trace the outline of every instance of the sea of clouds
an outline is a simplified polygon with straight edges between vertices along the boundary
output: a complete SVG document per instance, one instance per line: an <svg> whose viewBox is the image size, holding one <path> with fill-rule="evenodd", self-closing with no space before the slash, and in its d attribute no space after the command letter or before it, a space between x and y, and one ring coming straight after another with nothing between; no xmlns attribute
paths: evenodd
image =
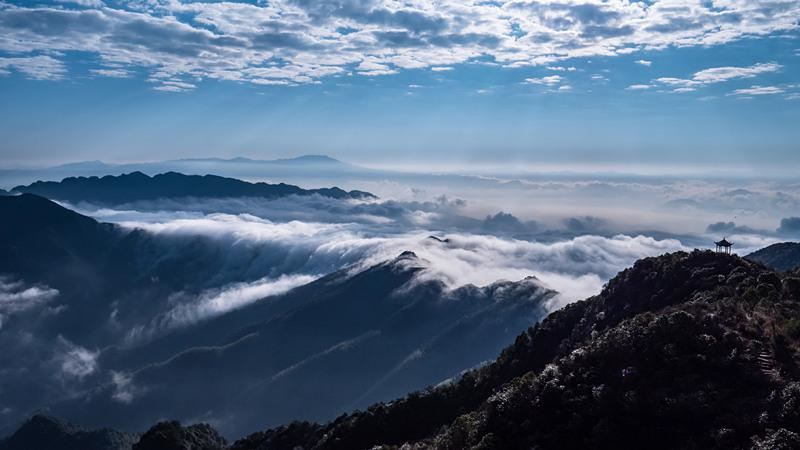
<svg viewBox="0 0 800 450"><path fill-rule="evenodd" d="M126 330L115 345L138 345L171 330L185 327L296 288L340 269L350 273L392 259L406 251L414 251L425 268L419 276L439 280L451 289L468 284L483 286L499 280L520 280L531 276L561 293L548 304L551 310L598 293L610 278L639 259L674 251L713 247L713 240L725 236L736 243L734 250L743 255L770 244L795 238L800 234L800 185L791 182L732 180L705 181L656 179L543 179L532 177L438 177L351 181L343 187L375 191L381 198L367 201L298 196L270 200L249 198L167 199L104 207L81 203L64 205L103 222L115 223L126 230L142 230L156 240L160 256L183 252L187 242L201 241L218 260L220 269L200 286L170 294L156 316L144 318ZM0 280L0 343L10 349L0 376L19 387L22 372L33 373L26 379L42 387L42 398L74 397L99 381L116 385L120 402L131 398L134 387L124 373L111 373L103 364L105 349L34 330L37 322L61 312L59 290L4 275ZM12 407L0 405L0 414L15 414ZM24 404L21 398L7 404Z"/></svg>
<svg viewBox="0 0 800 450"><path fill-rule="evenodd" d="M554 307L598 293L606 281L638 259L673 251L712 247L713 240L725 236L735 241L737 253L744 254L795 235L798 227L790 212L800 210L800 187L797 183L776 181L666 179L641 177L602 178L446 176L368 181L346 187L376 191L382 198L368 201L324 198L320 196L294 196L278 199L234 198L204 199L168 199L130 203L109 209L86 204L67 205L96 219L174 239L208 238L218 246L217 253L230 269L247 274L244 278L221 274L218 284L198 294L179 296L169 314L161 319L163 326L185 325L235 309L264 297L281 293L339 269L358 270L393 258L405 251L413 251L427 263L422 276L437 278L452 288L467 284L486 285L501 279L518 280L532 275L561 294Z"/></svg>

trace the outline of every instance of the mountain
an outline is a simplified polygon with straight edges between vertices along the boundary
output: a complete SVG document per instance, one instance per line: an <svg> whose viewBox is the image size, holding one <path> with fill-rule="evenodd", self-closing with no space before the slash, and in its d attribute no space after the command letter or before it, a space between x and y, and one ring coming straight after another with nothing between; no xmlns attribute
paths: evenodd
<svg viewBox="0 0 800 450"><path fill-rule="evenodd" d="M376 171L340 161L324 155L304 155L300 157L269 160L238 157L234 158L194 158L135 163L116 164L99 161L84 161L37 169L0 169L0 186L4 187L31 183L37 180L50 181L57 181L67 177L119 175L138 171L149 175L153 175L172 171L195 175L215 173L231 177L253 179L278 178L282 179L293 178L299 180L313 178L326 179L357 174L368 174Z"/></svg>
<svg viewBox="0 0 800 450"><path fill-rule="evenodd" d="M771 245L747 255L746 258L763 264L776 270L783 271L791 270L800 266L800 243L790 242L784 242Z"/></svg>
<svg viewBox="0 0 800 450"><path fill-rule="evenodd" d="M218 244L208 238L193 236L176 239L157 236L138 230L125 229L112 224L102 223L63 207L45 198L31 194L0 197L0 254L0 276L19 282L56 289L59 293L51 306L59 309L59 314L36 320L51 333L58 333L69 339L90 339L94 345L106 344L109 335L120 333L112 328L130 326L162 309L165 305L157 300L177 291L197 292L215 284L264 277L264 272L250 273L244 267L237 273L225 269L225 262L216 257L219 253ZM116 322L112 327L107 320L112 313ZM87 321L95 325L87 328Z"/></svg>
<svg viewBox="0 0 800 450"><path fill-rule="evenodd" d="M440 382L493 358L517 333L546 315L546 303L554 294L533 278L517 282L500 281L485 287L465 286L451 291L440 281L424 277L427 263L408 251L395 259L352 274L352 270L339 271L286 294L201 324L179 336L169 335L140 349L122 350L103 361L121 372L128 360L139 360L142 354L155 355L171 348L175 352L126 371L126 385L138 392L119 402L119 385L109 385L78 401L51 405L52 411L83 423L102 423L127 429L145 427L160 417L189 419L204 411L203 420L213 421L225 435L235 435L297 419L328 420L355 407L362 407Z"/></svg>
<svg viewBox="0 0 800 450"><path fill-rule="evenodd" d="M85 259L98 260L117 236L113 225L101 224L92 219L62 207L45 198L30 194L23 194L16 196L0 196L0 211L4 219L0 222L0 250L4 256L0 261L0 273L15 273L26 277L49 273L53 276L45 276L43 280L52 282L56 272L71 276L80 268L85 266Z"/></svg>
<svg viewBox="0 0 800 450"><path fill-rule="evenodd" d="M642 259L612 279L599 295L568 305L520 334L492 363L468 372L453 381L339 417L325 424L296 421L234 441L229 450L350 449L591 449L614 448L792 449L800 447L800 315L800 271L780 273L736 256L696 250ZM171 424L172 435L186 436L179 424ZM166 425L158 424L148 432L158 434ZM172 448L187 448L180 439ZM205 426L203 435L212 435Z"/></svg>
<svg viewBox="0 0 800 450"><path fill-rule="evenodd" d="M115 176L66 178L60 182L38 181L27 186L17 186L12 190L21 193L30 193L53 199L76 203L82 201L104 205L116 205L140 201L186 197L205 198L212 197L219 198L242 197L276 198L292 195L309 195L318 194L326 197L364 199L375 197L371 194L360 191L345 191L335 187L329 188L305 190L296 186L284 184L253 183L212 175L186 175L174 172L169 172L151 177L140 172Z"/></svg>
<svg viewBox="0 0 800 450"><path fill-rule="evenodd" d="M262 161L260 162L285 165L301 165L324 166L330 167L345 166L354 167L351 165L325 155L304 155L298 157L272 160L274 161Z"/></svg>
<svg viewBox="0 0 800 450"><path fill-rule="evenodd" d="M555 294L534 278L452 289L437 278L431 264L410 252L371 267L348 267L291 290L220 313L183 322L178 320L199 310L203 291L222 292L228 286L259 280L303 257L294 251L283 259L264 259L249 253L236 261L220 257L220 242L197 236L168 237L97 222L37 195L0 196L0 252L0 289L10 289L1 304L0 363L0 409L9 409L0 425L7 428L39 408L83 426L108 426L139 432L161 418L212 421L225 436L234 436L297 419L324 421L355 408L390 399L458 376L463 371L489 361L520 332L546 315L548 303Z"/></svg>
<svg viewBox="0 0 800 450"><path fill-rule="evenodd" d="M149 429L134 446L132 450L225 450L228 446L226 440L222 437L208 424L197 424L185 427L175 420L170 422L162 422Z"/></svg>
<svg viewBox="0 0 800 450"><path fill-rule="evenodd" d="M611 280L599 295L567 306L526 331L490 365L468 373L455 382L337 418L329 424L295 423L248 436L231 446L237 450L306 448L310 449L412 449L645 448L797 448L800 443L800 415L796 406L800 400L800 281L799 274L780 274L735 256L696 251L643 259Z"/></svg>
<svg viewBox="0 0 800 450"><path fill-rule="evenodd" d="M136 435L108 429L88 430L74 425L59 419L47 416L35 415L24 423L15 433L0 442L0 450L44 450L48 449L71 450L131 450L133 446L140 438Z"/></svg>

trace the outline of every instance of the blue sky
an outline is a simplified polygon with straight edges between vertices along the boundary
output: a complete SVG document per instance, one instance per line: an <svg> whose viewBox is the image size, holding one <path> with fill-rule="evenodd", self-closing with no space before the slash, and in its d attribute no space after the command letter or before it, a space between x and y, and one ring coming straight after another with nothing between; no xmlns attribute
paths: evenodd
<svg viewBox="0 0 800 450"><path fill-rule="evenodd" d="M695 168L715 165L740 170L786 170L800 165L800 4L778 0L664 1L647 2L611 1L508 2L297 0L235 3L164 0L112 1L82 0L71 2L0 2L0 149L4 166L38 165L80 160L133 161L206 156L272 158L320 152L353 162L438 168L508 164L517 168Z"/></svg>

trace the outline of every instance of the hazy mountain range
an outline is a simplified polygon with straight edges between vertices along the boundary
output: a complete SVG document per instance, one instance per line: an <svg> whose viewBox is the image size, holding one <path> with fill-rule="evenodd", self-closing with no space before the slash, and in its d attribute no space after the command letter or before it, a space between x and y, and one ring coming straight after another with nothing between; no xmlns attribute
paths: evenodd
<svg viewBox="0 0 800 450"><path fill-rule="evenodd" d="M75 203L86 202L102 205L113 206L139 201L163 199L198 198L258 198L271 199L295 195L318 195L334 198L366 199L375 198L372 194L361 191L345 191L336 187L308 190L286 184L250 183L236 179L210 175L186 175L174 172L163 173L151 177L140 172L134 172L117 176L64 178L61 182L45 181L38 181L29 185L14 187L11 192L38 194L48 198Z"/></svg>
<svg viewBox="0 0 800 450"><path fill-rule="evenodd" d="M135 172L140 172L150 175L154 175L173 171L187 174L200 175L211 173L247 179L306 177L319 172L338 176L351 175L357 172L367 172L367 169L322 155L306 155L293 158L269 160L262 160L239 157L227 159L221 158L198 158L121 164L107 163L100 161L83 161L48 167L0 170L0 182L9 186L31 183L38 180L49 181L57 181L67 177L120 175Z"/></svg>

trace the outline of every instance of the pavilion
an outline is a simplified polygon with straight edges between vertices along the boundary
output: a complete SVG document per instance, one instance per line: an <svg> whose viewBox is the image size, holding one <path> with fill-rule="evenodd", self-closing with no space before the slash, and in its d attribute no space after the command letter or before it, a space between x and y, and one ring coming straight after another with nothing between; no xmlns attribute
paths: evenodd
<svg viewBox="0 0 800 450"><path fill-rule="evenodd" d="M716 252L721 253L730 254L731 252L731 248L734 244L730 242L725 238L724 238L720 241L715 242L716 246Z"/></svg>

